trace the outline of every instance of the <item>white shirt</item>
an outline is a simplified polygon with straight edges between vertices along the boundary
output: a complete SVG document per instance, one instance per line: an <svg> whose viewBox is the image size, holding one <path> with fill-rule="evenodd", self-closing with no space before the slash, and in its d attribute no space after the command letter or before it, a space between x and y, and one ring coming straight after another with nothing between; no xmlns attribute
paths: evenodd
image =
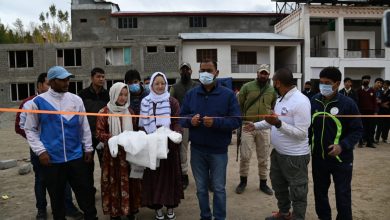
<svg viewBox="0 0 390 220"><path fill-rule="evenodd" d="M271 128L271 143L276 151L281 154L293 156L306 155L310 153L308 142L308 129L311 123L311 105L309 99L304 95L295 87L283 96L277 99L274 111L281 122L281 126L279 129L263 120L263 121L254 123L256 129L266 129Z"/></svg>

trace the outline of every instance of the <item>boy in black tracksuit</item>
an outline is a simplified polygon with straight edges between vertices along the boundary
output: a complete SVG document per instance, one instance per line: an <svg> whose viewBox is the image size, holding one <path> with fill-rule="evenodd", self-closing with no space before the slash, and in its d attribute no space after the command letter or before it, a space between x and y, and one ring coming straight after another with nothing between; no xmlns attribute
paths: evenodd
<svg viewBox="0 0 390 220"><path fill-rule="evenodd" d="M335 186L337 215L336 219L345 220L352 219L351 196L351 186L353 162L353 152L354 146L362 136L363 128L360 117L337 117L344 115L359 115L360 113L356 104L352 99L337 92L341 79L341 73L336 67L327 67L320 72L320 93L311 98L312 122L309 139L311 143L312 153L312 172L314 185L315 205L318 218L322 220L331 220L331 211L328 198L328 190L331 182L330 177L333 176L333 181Z"/></svg>

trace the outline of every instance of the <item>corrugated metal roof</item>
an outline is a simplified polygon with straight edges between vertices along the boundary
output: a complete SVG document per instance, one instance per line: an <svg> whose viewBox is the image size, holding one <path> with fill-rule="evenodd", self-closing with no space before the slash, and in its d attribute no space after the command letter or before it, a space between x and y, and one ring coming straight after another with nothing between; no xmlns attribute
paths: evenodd
<svg viewBox="0 0 390 220"><path fill-rule="evenodd" d="M279 40L286 41L301 41L304 39L302 38L297 38L279 34L271 33L179 33L179 38L183 39L184 40L264 40L271 41L269 40L281 41Z"/></svg>

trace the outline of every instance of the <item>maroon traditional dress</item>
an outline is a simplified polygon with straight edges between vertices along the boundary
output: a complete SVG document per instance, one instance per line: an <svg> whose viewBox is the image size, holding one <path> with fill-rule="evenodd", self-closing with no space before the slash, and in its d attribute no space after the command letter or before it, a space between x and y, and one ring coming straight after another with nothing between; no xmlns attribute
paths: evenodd
<svg viewBox="0 0 390 220"><path fill-rule="evenodd" d="M148 168L145 169L143 177L142 194L142 206L146 206L155 209L156 205L158 206L177 207L181 199L184 199L184 195L181 178L180 148L180 144L176 144L169 140L168 141L168 150L169 148L168 159L160 159L160 165L155 171ZM178 101L174 98L170 97L169 99L171 110L171 116L179 116L180 109ZM172 117L170 128L172 130L181 133L182 131L178 119Z"/></svg>
<svg viewBox="0 0 390 220"><path fill-rule="evenodd" d="M134 179L129 177L130 171L130 166L126 159L126 153L123 148L119 145L117 157L113 158L110 153L108 143L109 138L112 136L109 131L108 116L98 116L96 124L96 132L98 140L104 143L102 165L101 185L102 203L103 213L114 217L132 214L137 212L141 204L141 179ZM98 113L109 113L108 107L106 106ZM132 121L134 130L136 130L137 126L135 118L133 116ZM129 108L129 113L134 114L132 110Z"/></svg>

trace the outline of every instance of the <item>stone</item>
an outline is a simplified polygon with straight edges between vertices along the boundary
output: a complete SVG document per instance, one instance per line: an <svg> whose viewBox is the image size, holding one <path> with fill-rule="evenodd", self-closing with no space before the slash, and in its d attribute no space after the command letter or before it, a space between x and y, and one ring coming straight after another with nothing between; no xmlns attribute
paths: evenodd
<svg viewBox="0 0 390 220"><path fill-rule="evenodd" d="M9 169L9 168L16 167L17 165L17 160L13 159L9 159L11 160L0 160L0 170Z"/></svg>
<svg viewBox="0 0 390 220"><path fill-rule="evenodd" d="M18 171L19 175L23 175L27 174L31 172L31 164L25 164L21 166Z"/></svg>

